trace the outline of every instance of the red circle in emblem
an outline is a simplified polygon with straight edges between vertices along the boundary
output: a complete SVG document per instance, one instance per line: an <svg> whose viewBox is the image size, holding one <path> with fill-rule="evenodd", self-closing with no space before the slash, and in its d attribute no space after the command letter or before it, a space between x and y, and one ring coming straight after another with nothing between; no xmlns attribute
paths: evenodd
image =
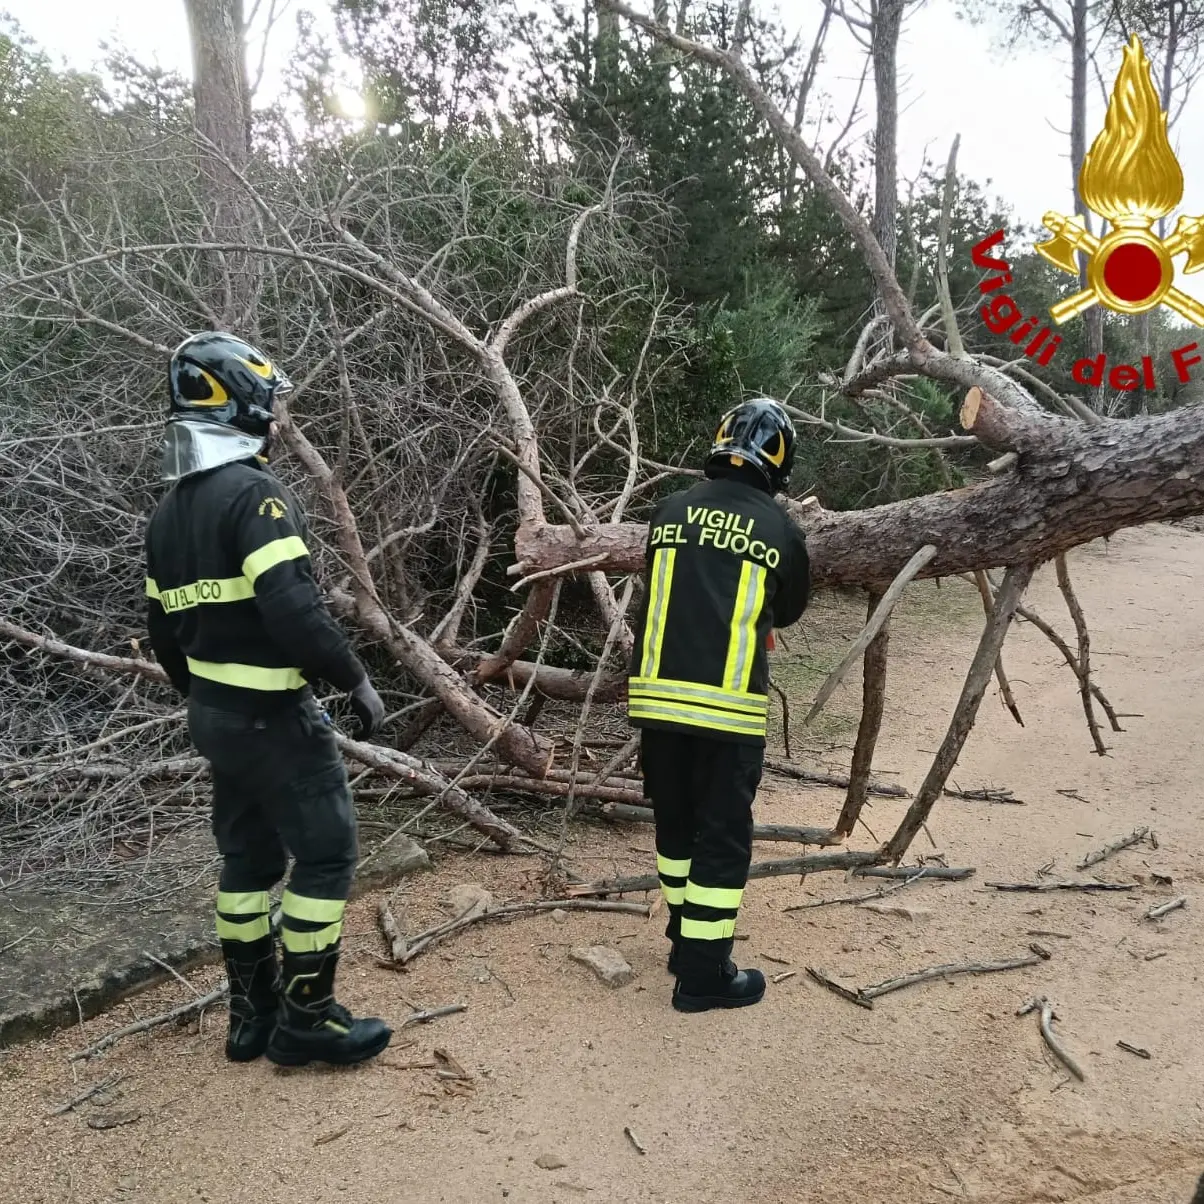
<svg viewBox="0 0 1204 1204"><path fill-rule="evenodd" d="M1162 265L1156 253L1143 243L1129 242L1117 246L1109 255L1104 267L1104 282L1114 295L1122 301L1134 303L1144 301L1156 292L1162 280Z"/></svg>

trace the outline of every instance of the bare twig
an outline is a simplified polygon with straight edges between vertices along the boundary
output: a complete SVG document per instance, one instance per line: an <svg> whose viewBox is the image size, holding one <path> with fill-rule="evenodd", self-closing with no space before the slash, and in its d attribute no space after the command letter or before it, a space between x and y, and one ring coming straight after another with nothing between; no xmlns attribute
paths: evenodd
<svg viewBox="0 0 1204 1204"><path fill-rule="evenodd" d="M1018 1017L1034 1011L1038 1013L1040 1032L1047 1046L1072 1075L1080 1081L1085 1081L1084 1073L1076 1062L1061 1044L1052 1031L1052 1021L1057 1018L1050 1001L1043 997L1037 997L1030 1000L1017 1012Z"/></svg>
<svg viewBox="0 0 1204 1204"><path fill-rule="evenodd" d="M1145 918L1153 920L1161 918L1173 911L1185 907L1187 902L1187 896L1182 896L1173 900L1163 904L1152 907L1145 913Z"/></svg>
<svg viewBox="0 0 1204 1204"><path fill-rule="evenodd" d="M1090 685L1090 635L1085 616L1075 594L1071 583L1065 553L1055 557L1056 573L1059 587L1065 599L1076 629L1078 640L1078 676L1082 703L1096 752L1101 756L1106 755L1107 749L1103 743L1098 722L1095 716Z"/></svg>
<svg viewBox="0 0 1204 1204"><path fill-rule="evenodd" d="M926 867L922 867L909 877L901 881L866 894L826 899L788 906L782 909L784 913L839 904L858 904L878 899L904 888L926 875Z"/></svg>
<svg viewBox="0 0 1204 1204"><path fill-rule="evenodd" d="M223 998L228 993L228 984L223 981L221 985L202 997L190 1001L166 1013L149 1018L116 1030L88 1048L69 1055L70 1062L85 1059L104 1051L123 1038L147 1031L153 1028L189 1017L202 1011L207 1007Z"/></svg>
<svg viewBox="0 0 1204 1204"><path fill-rule="evenodd" d="M118 1071L95 1083L65 1103L51 1110L47 1115L52 1116L64 1115L101 1092L105 1091L122 1081L125 1076L124 1071Z"/></svg>
<svg viewBox="0 0 1204 1204"><path fill-rule="evenodd" d="M1021 892L1044 893L1060 890L1087 892L1129 891L1137 888L1134 883L1074 882L1031 883L1014 883L988 882L984 884L986 887L1006 892Z"/></svg>
<svg viewBox="0 0 1204 1204"><path fill-rule="evenodd" d="M1131 1044L1123 1040L1117 1040L1117 1046L1121 1049L1145 1060L1150 1060L1152 1056L1148 1050Z"/></svg>
<svg viewBox="0 0 1204 1204"><path fill-rule="evenodd" d="M391 958L396 962L404 958L406 951L406 941L398 927L387 900L382 898L378 904L378 923L385 938L389 945Z"/></svg>
<svg viewBox="0 0 1204 1204"><path fill-rule="evenodd" d="M559 909L620 912L648 916L649 908L645 904L575 899L561 899L516 903L490 907L475 913L471 910L451 921L443 923L415 936L406 951L398 960L399 964L406 964L435 943L477 922Z"/></svg>
<svg viewBox="0 0 1204 1204"><path fill-rule="evenodd" d="M804 968L809 977L815 982L844 999L856 1005L869 1010L873 1009L872 1000L863 997L859 991L846 987L829 977L820 969L808 966Z"/></svg>
<svg viewBox="0 0 1204 1204"><path fill-rule="evenodd" d="M404 1028L411 1025L428 1023L433 1020L462 1012L467 1009L467 1004L457 1003L433 1008L416 1011L403 1020L400 1027Z"/></svg>
<svg viewBox="0 0 1204 1204"><path fill-rule="evenodd" d="M896 977L858 990L862 997L872 1000L884 995L916 984L963 974L985 974L1012 970L1041 964L1045 959L1034 953L1023 957L989 962L956 963L932 967L910 974Z"/></svg>
<svg viewBox="0 0 1204 1204"><path fill-rule="evenodd" d="M1148 836L1150 830L1148 826L1142 826L1131 833L1087 855L1076 865L1076 869L1082 871L1103 861L1116 853L1141 842Z"/></svg>
<svg viewBox="0 0 1204 1204"><path fill-rule="evenodd" d="M851 785L848 777L808 770L776 758L766 756L764 763L766 771L814 785L846 789ZM866 788L868 794L882 797L901 798L911 798L909 792L902 787L890 784L870 783Z"/></svg>

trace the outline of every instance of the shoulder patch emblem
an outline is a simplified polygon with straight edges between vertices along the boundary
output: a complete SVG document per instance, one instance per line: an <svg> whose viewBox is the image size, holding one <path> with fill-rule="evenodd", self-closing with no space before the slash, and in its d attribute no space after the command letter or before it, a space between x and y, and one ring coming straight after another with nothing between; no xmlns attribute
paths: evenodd
<svg viewBox="0 0 1204 1204"><path fill-rule="evenodd" d="M276 520L283 519L288 509L287 505L282 499L275 497L268 497L262 501L258 509L259 516L269 515Z"/></svg>

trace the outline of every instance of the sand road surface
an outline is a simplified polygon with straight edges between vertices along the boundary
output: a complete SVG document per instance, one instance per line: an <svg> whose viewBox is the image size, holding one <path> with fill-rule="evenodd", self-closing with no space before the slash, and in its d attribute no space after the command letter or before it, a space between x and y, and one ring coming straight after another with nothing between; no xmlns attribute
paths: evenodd
<svg viewBox="0 0 1204 1204"><path fill-rule="evenodd" d="M870 890L879 884L833 874L752 882L740 920L737 958L784 977L757 1008L687 1017L671 1011L661 918L589 913L477 925L417 959L406 975L380 969L372 897L349 912L344 1000L398 1023L415 1007L466 1002L464 1013L399 1031L385 1057L352 1071L278 1071L265 1062L234 1068L222 1060L223 1014L129 1039L92 1061L69 1063L66 1055L137 1016L154 1015L188 996L173 980L54 1038L0 1053L0 1200L22 1203L382 1204L386 1202L712 1204L919 1204L1090 1201L1094 1204L1187 1204L1204 1165L1204 997L1199 984L1204 916L1204 534L1154 525L1078 551L1071 559L1100 684L1126 718L1105 759L1093 754L1074 679L1054 648L1028 624L1011 632L1004 654L1026 727L1017 727L991 689L954 777L960 787L1005 786L1024 806L944 799L932 816L932 839L949 864L977 867L968 882L914 884L883 899L908 915L840 905L784 913L788 905ZM896 621L886 721L875 766L882 779L916 788L944 731L977 635L977 621L935 622L927 583ZM436 917L449 886L476 881L506 900L537 895L537 862L442 853L435 872L406 880L394 903L412 932ZM1035 940L1053 955L1035 968L912 986L863 1011L814 984L803 971L809 964L850 985L865 985L928 965L1022 955ZM585 828L569 844L575 864L588 872L646 872L652 865L647 827ZM830 823L840 794L769 779L757 809L764 822ZM620 948L637 973L630 985L610 990L567 956L570 946L600 941ZM1077 1083L1043 1049L1035 1017L1014 1014L1034 994L1056 1004L1056 1032L1086 1072ZM986 882L1040 880L1089 877L1135 885L1125 893L998 893ZM1036 578L1027 601L1074 638L1051 567ZM1079 875L1074 865L1087 853L1143 824L1157 835ZM108 1096L54 1119L48 1109L115 1071L124 1076ZM825 600L806 620L857 632L859 604ZM439 1047L473 1078L450 1084L425 1065ZM890 832L901 806L877 799L866 817L879 838ZM1143 918L1149 907L1184 894L1189 904L1156 922ZM856 712L857 679L843 685L832 705ZM189 976L198 991L219 979L213 967ZM783 856L788 846L758 845L756 857ZM1149 1051L1148 1060L1117 1047L1118 1040ZM935 851L922 835L911 856Z"/></svg>

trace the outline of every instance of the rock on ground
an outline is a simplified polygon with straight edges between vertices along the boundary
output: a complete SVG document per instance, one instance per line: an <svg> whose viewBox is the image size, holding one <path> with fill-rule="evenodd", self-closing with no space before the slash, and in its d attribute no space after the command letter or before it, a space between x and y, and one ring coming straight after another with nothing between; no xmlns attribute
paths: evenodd
<svg viewBox="0 0 1204 1204"><path fill-rule="evenodd" d="M493 896L489 891L476 884L460 884L450 889L444 899L443 904L455 917L474 918L482 914L493 905Z"/></svg>
<svg viewBox="0 0 1204 1204"><path fill-rule="evenodd" d="M610 947L599 945L574 947L570 952L570 956L573 960L590 968L603 983L612 988L617 988L630 982L634 977L634 970L618 951Z"/></svg>

